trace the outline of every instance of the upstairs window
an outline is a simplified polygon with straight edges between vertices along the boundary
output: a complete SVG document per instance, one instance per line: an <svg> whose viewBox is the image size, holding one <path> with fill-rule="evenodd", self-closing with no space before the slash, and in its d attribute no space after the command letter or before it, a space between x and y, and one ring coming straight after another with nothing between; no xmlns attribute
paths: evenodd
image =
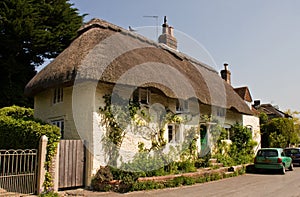
<svg viewBox="0 0 300 197"><path fill-rule="evenodd" d="M135 92L134 90L133 96L133 100L134 102L138 102L142 104L150 104L150 97L151 93L149 89L147 88L138 88Z"/></svg>
<svg viewBox="0 0 300 197"><path fill-rule="evenodd" d="M51 124L56 126L59 127L61 135L62 140L64 137L64 120L62 119L58 120L55 120L51 121Z"/></svg>
<svg viewBox="0 0 300 197"><path fill-rule="evenodd" d="M53 100L53 104L54 104L58 103L63 102L63 88L55 88L54 91Z"/></svg>
<svg viewBox="0 0 300 197"><path fill-rule="evenodd" d="M176 102L176 113L187 112L189 111L189 107L188 100L178 99Z"/></svg>
<svg viewBox="0 0 300 197"><path fill-rule="evenodd" d="M226 113L226 109L224 108L217 108L217 116L221 117L225 117Z"/></svg>

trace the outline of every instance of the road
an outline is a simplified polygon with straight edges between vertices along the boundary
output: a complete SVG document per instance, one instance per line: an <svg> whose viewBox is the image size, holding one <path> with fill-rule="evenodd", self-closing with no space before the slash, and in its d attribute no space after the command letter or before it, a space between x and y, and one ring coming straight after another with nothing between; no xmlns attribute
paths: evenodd
<svg viewBox="0 0 300 197"><path fill-rule="evenodd" d="M146 191L134 192L123 194L109 193L103 194L99 194L99 196L126 197L137 197L139 196L148 197L152 196L159 197L196 196L203 197L261 197L259 196L268 197L283 197L300 197L300 167L295 167L295 170L291 172L289 171L284 175L268 173L262 174L248 174L240 176L202 184L199 184L177 188L158 190ZM94 192L94 194L90 196L98 196Z"/></svg>

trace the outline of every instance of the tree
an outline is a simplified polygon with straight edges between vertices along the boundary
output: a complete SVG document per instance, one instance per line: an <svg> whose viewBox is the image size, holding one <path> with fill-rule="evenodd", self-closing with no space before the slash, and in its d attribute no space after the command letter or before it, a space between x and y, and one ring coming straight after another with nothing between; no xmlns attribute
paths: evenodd
<svg viewBox="0 0 300 197"><path fill-rule="evenodd" d="M0 64L1 68L0 81L0 107L7 106L14 104L25 106L32 106L32 102L25 98L23 94L25 86L28 82L36 73L35 68L44 63L45 59L55 57L70 44L70 42L77 36L77 31L82 24L84 16L77 13L77 9L72 7L73 5L68 2L70 0L2 0L0 3Z"/></svg>
<svg viewBox="0 0 300 197"><path fill-rule="evenodd" d="M299 141L299 137L297 132L295 132L294 126L294 122L292 119L286 118L275 118L268 121L268 122L261 126L261 131L263 134L264 138L261 138L265 140L262 144L263 147L281 147L283 148L288 146L292 144L297 144Z"/></svg>

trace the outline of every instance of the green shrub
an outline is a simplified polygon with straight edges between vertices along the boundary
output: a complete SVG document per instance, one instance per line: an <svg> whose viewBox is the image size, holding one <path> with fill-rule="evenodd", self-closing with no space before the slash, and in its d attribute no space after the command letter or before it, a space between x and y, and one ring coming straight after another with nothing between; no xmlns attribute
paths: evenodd
<svg viewBox="0 0 300 197"><path fill-rule="evenodd" d="M29 108L25 108L16 106L11 106L0 109L0 149L37 149L38 147L41 136L46 135L48 138L47 150L46 161L46 167L47 171L48 171L50 167L51 161L56 152L57 146L59 142L60 138L60 132L58 127L50 125L34 118L33 115L33 110ZM49 172L46 172L44 186L47 191L52 185L51 177Z"/></svg>
<svg viewBox="0 0 300 197"><path fill-rule="evenodd" d="M253 161L254 155L253 147L256 145L256 141L255 143L252 138L252 134L251 130L238 124L235 124L231 129L231 138L232 144L229 145L221 141L225 139L224 136L226 137L222 131L220 136L218 140L217 141L217 148L218 146L215 156L214 154L214 158L217 158L218 162L223 163L225 167L226 166L230 166L242 164L250 163Z"/></svg>
<svg viewBox="0 0 300 197"><path fill-rule="evenodd" d="M15 119L32 120L34 120L34 110L30 108L26 108L13 105L13 106L1 108L0 111L0 116L9 116L14 118Z"/></svg>
<svg viewBox="0 0 300 197"><path fill-rule="evenodd" d="M160 189L165 188L165 185L163 183L159 183L151 181L148 181L144 182L138 182L133 185L132 191L148 190L155 189Z"/></svg>
<svg viewBox="0 0 300 197"><path fill-rule="evenodd" d="M209 160L211 159L211 154L207 154L203 157L198 157L195 162L195 167L197 168L201 168L210 167L210 165L211 165Z"/></svg>
<svg viewBox="0 0 300 197"><path fill-rule="evenodd" d="M51 191L52 192L46 192L39 195L39 197L59 197L59 194L55 192Z"/></svg>
<svg viewBox="0 0 300 197"><path fill-rule="evenodd" d="M185 160L187 161L177 162L178 170L182 172L182 173L189 172L195 172L197 170L195 166L195 163L191 161Z"/></svg>

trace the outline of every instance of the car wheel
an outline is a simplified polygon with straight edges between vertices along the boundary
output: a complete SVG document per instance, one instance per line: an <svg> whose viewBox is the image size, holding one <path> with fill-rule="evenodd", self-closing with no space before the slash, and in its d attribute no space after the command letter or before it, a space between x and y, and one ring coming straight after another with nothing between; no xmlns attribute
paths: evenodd
<svg viewBox="0 0 300 197"><path fill-rule="evenodd" d="M292 171L294 170L293 163L291 163L289 167L289 170Z"/></svg>

